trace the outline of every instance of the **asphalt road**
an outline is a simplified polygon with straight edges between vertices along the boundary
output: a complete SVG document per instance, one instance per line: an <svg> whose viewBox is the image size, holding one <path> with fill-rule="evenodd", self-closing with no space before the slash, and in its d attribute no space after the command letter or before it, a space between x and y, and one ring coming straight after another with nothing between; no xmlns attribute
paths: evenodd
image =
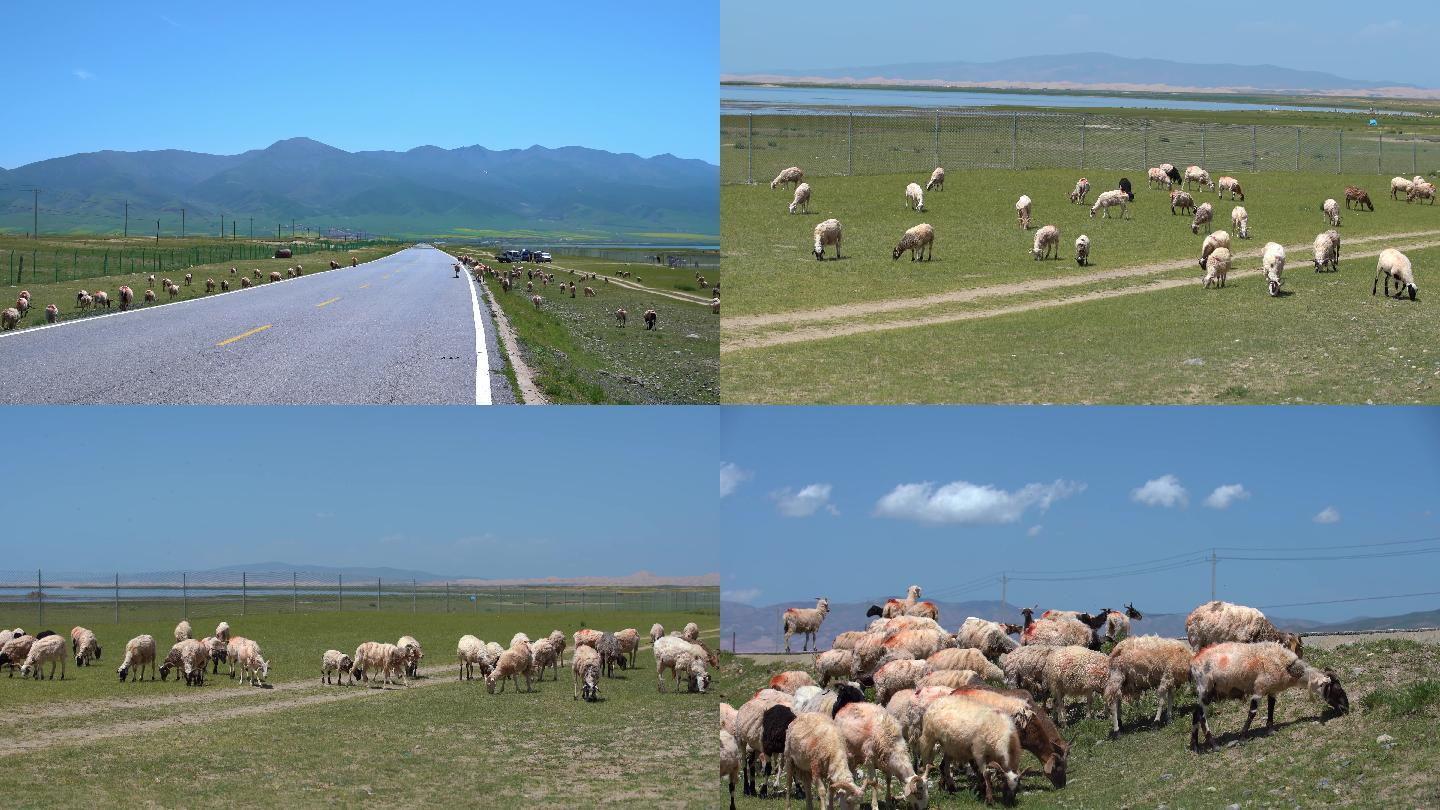
<svg viewBox="0 0 1440 810"><path fill-rule="evenodd" d="M369 263L173 304L77 319L50 326L0 334L0 402L14 404L483 404L515 402L498 353L493 323L476 287L464 271L455 279L450 256L431 247L414 247Z"/></svg>

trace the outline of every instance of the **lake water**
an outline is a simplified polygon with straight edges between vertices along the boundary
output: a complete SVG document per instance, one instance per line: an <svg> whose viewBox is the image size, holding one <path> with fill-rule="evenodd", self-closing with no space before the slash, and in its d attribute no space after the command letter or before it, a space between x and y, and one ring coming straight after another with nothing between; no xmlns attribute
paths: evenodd
<svg viewBox="0 0 1440 810"><path fill-rule="evenodd" d="M1316 106L1270 105L1247 103L1182 99L1037 94L867 88L836 88L721 85L721 112L782 112L795 105L825 106L964 107L1011 106L1104 107L1198 110L1256 110L1279 109L1319 112L1352 112L1358 115L1369 115L1366 111ZM1394 111L1380 111L1386 115L1401 115Z"/></svg>

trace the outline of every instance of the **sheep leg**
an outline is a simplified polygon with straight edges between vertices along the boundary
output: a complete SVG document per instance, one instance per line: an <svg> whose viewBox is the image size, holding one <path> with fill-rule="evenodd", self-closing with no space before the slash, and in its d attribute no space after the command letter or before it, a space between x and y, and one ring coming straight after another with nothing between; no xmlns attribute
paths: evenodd
<svg viewBox="0 0 1440 810"><path fill-rule="evenodd" d="M1121 707L1122 699L1117 696L1111 703L1111 730L1109 735L1112 740L1119 736L1120 730Z"/></svg>
<svg viewBox="0 0 1440 810"><path fill-rule="evenodd" d="M1259 700L1258 696L1253 696L1249 702L1247 716L1240 733L1241 738L1245 737L1258 711L1259 704Z"/></svg>
<svg viewBox="0 0 1440 810"><path fill-rule="evenodd" d="M1272 731L1274 727L1274 711L1276 702L1276 698L1273 694L1267 697L1267 719L1266 728L1267 734Z"/></svg>

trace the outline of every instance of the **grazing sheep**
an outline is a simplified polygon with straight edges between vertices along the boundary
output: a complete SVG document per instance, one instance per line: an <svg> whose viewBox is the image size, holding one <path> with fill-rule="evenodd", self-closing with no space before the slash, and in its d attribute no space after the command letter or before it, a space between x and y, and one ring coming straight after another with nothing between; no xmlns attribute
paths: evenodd
<svg viewBox="0 0 1440 810"><path fill-rule="evenodd" d="M1341 224L1341 216L1338 204L1333 198L1327 198L1322 205L1322 213L1324 213L1331 227L1339 227Z"/></svg>
<svg viewBox="0 0 1440 810"><path fill-rule="evenodd" d="M212 674L218 674L218 670L219 664L227 662L228 658L228 645L226 641L212 636L205 638L200 642L206 646L208 652L208 656L212 667Z"/></svg>
<svg viewBox="0 0 1440 810"><path fill-rule="evenodd" d="M704 662L719 663L715 655L702 647L679 636L667 636L657 640L653 647L656 662L657 682L657 690L663 692L663 674L667 669L671 671L677 682L683 670L692 678L691 682L703 692L708 687L709 677L703 666ZM687 657L690 663L684 662ZM697 662L702 666L696 667Z"/></svg>
<svg viewBox="0 0 1440 810"><path fill-rule="evenodd" d="M253 274L255 279L262 279L263 277L261 270L258 268L253 268Z"/></svg>
<svg viewBox="0 0 1440 810"><path fill-rule="evenodd" d="M53 680L57 661L61 671L61 681L65 679L66 658L64 638L56 634L43 637L37 636L27 652L20 670L22 679L29 677L33 671L35 680L42 680L43 665L48 662L51 666L48 679Z"/></svg>
<svg viewBox="0 0 1440 810"><path fill-rule="evenodd" d="M1135 196L1133 190L1130 179L1123 177L1118 182L1117 186L1119 190L1123 191L1126 195L1128 201L1134 201Z"/></svg>
<svg viewBox="0 0 1440 810"><path fill-rule="evenodd" d="M157 299L156 294L153 289L146 289L143 296L144 303L149 304L155 303Z"/></svg>
<svg viewBox="0 0 1440 810"><path fill-rule="evenodd" d="M1232 208L1231 217L1232 226L1236 231L1237 237L1241 239L1245 239L1249 238L1248 224L1248 213L1243 206L1236 206Z"/></svg>
<svg viewBox="0 0 1440 810"><path fill-rule="evenodd" d="M858 659L853 650L833 648L816 656L814 666L816 673L820 679L820 686L827 686L832 679L848 681L856 679L858 672Z"/></svg>
<svg viewBox="0 0 1440 810"><path fill-rule="evenodd" d="M252 286L251 280L247 277L241 277L240 281L242 288L248 288Z"/></svg>
<svg viewBox="0 0 1440 810"><path fill-rule="evenodd" d="M281 281L283 277L279 271L270 271L268 278L271 283Z"/></svg>
<svg viewBox="0 0 1440 810"><path fill-rule="evenodd" d="M248 681L255 686L262 686L268 676L269 662L263 659L259 645L251 639L234 636L227 645L227 657L232 667L239 670L242 683Z"/></svg>
<svg viewBox="0 0 1440 810"><path fill-rule="evenodd" d="M133 300L133 292L130 287L123 285L118 288L119 303L121 311L127 311Z"/></svg>
<svg viewBox="0 0 1440 810"><path fill-rule="evenodd" d="M727 780L730 797L730 810L735 810L734 794L736 781L740 774L741 757L739 746L733 734L729 731L722 727L719 732L720 738L720 775ZM722 704L722 713L729 704Z"/></svg>
<svg viewBox="0 0 1440 810"><path fill-rule="evenodd" d="M192 629L190 624L187 620L183 620L176 625L174 632L174 636L176 643L183 640L193 638Z"/></svg>
<svg viewBox="0 0 1440 810"><path fill-rule="evenodd" d="M1383 275L1385 286L1385 294L1388 298L1391 279L1395 281L1397 291L1395 296L1398 300L1407 291L1411 301L1415 300L1418 291L1411 262L1405 254L1393 248L1387 248L1381 252L1378 259L1376 280L1372 286L1372 296L1376 294L1376 290Z"/></svg>
<svg viewBox="0 0 1440 810"><path fill-rule="evenodd" d="M1075 240L1075 259L1078 265L1085 267L1088 263L1090 247L1090 240L1087 235L1082 234Z"/></svg>
<svg viewBox="0 0 1440 810"><path fill-rule="evenodd" d="M46 306L45 313L47 323L54 323L58 321L59 308L53 303Z"/></svg>
<svg viewBox="0 0 1440 810"><path fill-rule="evenodd" d="M602 631L586 628L573 632L572 638L574 645L577 649L582 646L588 646L594 649L603 635Z"/></svg>
<svg viewBox="0 0 1440 810"><path fill-rule="evenodd" d="M1112 651L1109 658L1109 671L1104 691L1104 701L1109 706L1112 721L1110 735L1112 739L1119 735L1121 724L1121 703L1124 698L1134 698L1149 690L1159 690L1160 698L1154 720L1156 725L1169 721L1172 711L1174 690L1190 680L1189 666L1192 652L1185 641L1146 635L1124 638Z"/></svg>
<svg viewBox="0 0 1440 810"><path fill-rule="evenodd" d="M1235 200L1238 197L1241 201L1245 201L1245 195L1238 180L1229 176L1221 176L1217 182L1216 187L1217 197L1223 196L1224 192L1229 191L1231 201Z"/></svg>
<svg viewBox="0 0 1440 810"><path fill-rule="evenodd" d="M1022 749L1034 755L1042 764L1045 775L1056 788L1063 788L1066 784L1070 744L1066 742L1053 722L1043 711L1039 711L1029 694L1020 690L998 689L981 684L953 690L952 695L990 708L1011 719L1016 728Z"/></svg>
<svg viewBox="0 0 1440 810"><path fill-rule="evenodd" d="M761 689L737 710L733 725L735 736L741 747L745 795L762 795L768 791L768 785L762 785L757 793L754 772L757 762L762 765L764 777L771 775L770 758L783 752L785 726L795 717L793 696L770 689ZM789 712L789 717L782 720L781 713L769 714L770 710L778 707L782 708ZM767 728L773 733L767 734Z"/></svg>
<svg viewBox="0 0 1440 810"><path fill-rule="evenodd" d="M1207 259L1202 260L1202 265L1205 269L1205 273L1202 279L1202 289L1207 288L1213 285L1218 288L1226 285L1229 270L1232 263L1232 254L1229 248L1220 247L1214 250Z"/></svg>
<svg viewBox="0 0 1440 810"><path fill-rule="evenodd" d="M186 273L184 277L184 282L185 286L191 286L193 279L193 275L190 273Z"/></svg>
<svg viewBox="0 0 1440 810"><path fill-rule="evenodd" d="M785 610L782 619L782 632L784 636L786 653L790 652L790 637L797 632L802 633L802 652L808 650L808 644L814 641L819 628L829 610L828 600L822 597L818 598L814 609L798 608L789 608Z"/></svg>
<svg viewBox="0 0 1440 810"><path fill-rule="evenodd" d="M1025 621L1020 640L1023 645L1077 646L1099 647L1094 631L1099 625L1092 626L1075 614L1067 614L1047 610L1040 620L1033 620L1033 608L1027 608L1022 610Z"/></svg>
<svg viewBox="0 0 1440 810"><path fill-rule="evenodd" d="M1180 172L1173 164L1167 163L1161 163L1159 168L1161 169L1173 184L1180 184L1182 180Z"/></svg>
<svg viewBox="0 0 1440 810"><path fill-rule="evenodd" d="M973 648L952 648L938 651L926 659L932 671L955 670L971 670L988 680L1003 681L1004 675L1002 670L987 658L981 650Z"/></svg>
<svg viewBox="0 0 1440 810"><path fill-rule="evenodd" d="M939 746L943 756L955 762L971 764L981 783L986 803L993 804L994 793L989 774L989 766L995 766L999 772L1003 802L1012 804L1019 781L1019 735L1014 723L1009 717L986 706L952 695L935 700L925 711L919 748L927 777L932 763L935 747Z"/></svg>
<svg viewBox="0 0 1440 810"><path fill-rule="evenodd" d="M1084 203L1091 187L1088 179L1082 177L1078 179L1074 188L1069 195L1069 202L1073 204L1076 203Z"/></svg>
<svg viewBox="0 0 1440 810"><path fill-rule="evenodd" d="M599 699L600 685L600 656L592 647L577 648L571 662L572 674L572 699L583 699L588 702L594 702Z"/></svg>
<svg viewBox="0 0 1440 810"><path fill-rule="evenodd" d="M869 634L864 631L846 631L837 635L832 645L832 649L837 649L854 650L859 641Z"/></svg>
<svg viewBox="0 0 1440 810"><path fill-rule="evenodd" d="M646 310L642 315L646 331L653 330L657 327L658 315L657 311L652 308Z"/></svg>
<svg viewBox="0 0 1440 810"><path fill-rule="evenodd" d="M154 638L146 633L133 638L127 642L125 656L118 670L119 681L124 682L133 668L135 672L135 682L143 681L146 666L150 666L152 682L156 676L156 658L157 646Z"/></svg>
<svg viewBox="0 0 1440 810"><path fill-rule="evenodd" d="M808 204L811 198L811 186L807 183L801 183L795 188L794 197L788 207L789 213L793 214L802 211L808 213Z"/></svg>
<svg viewBox="0 0 1440 810"><path fill-rule="evenodd" d="M502 653L495 666L485 678L487 691L494 694L497 680L500 686L499 692L503 694L506 681L513 679L517 693L519 689L519 677L524 676L527 692L531 691L530 656L527 650L522 649L522 645L514 645Z"/></svg>
<svg viewBox="0 0 1440 810"><path fill-rule="evenodd" d="M1205 188L1210 190L1214 190L1214 186L1207 171L1198 166L1193 165L1186 168L1184 175L1186 187L1193 182L1197 188Z"/></svg>
<svg viewBox="0 0 1440 810"><path fill-rule="evenodd" d="M1171 192L1170 197L1170 209L1173 216L1178 212L1189 212L1193 213L1195 209L1195 204L1191 195L1187 192L1178 189Z"/></svg>
<svg viewBox="0 0 1440 810"><path fill-rule="evenodd" d="M1422 181L1413 183L1407 194L1406 200L1407 204L1419 199L1429 199L1431 206L1435 203L1436 189L1435 185L1427 182Z"/></svg>
<svg viewBox="0 0 1440 810"><path fill-rule="evenodd" d="M653 623L649 635L652 641L652 644L660 638L665 636L665 632L664 627L659 623Z"/></svg>
<svg viewBox="0 0 1440 810"><path fill-rule="evenodd" d="M486 661L486 648L484 642L474 635L466 634L461 637L457 645L457 659L459 663L459 680L472 680L475 667L480 666L482 678L487 670Z"/></svg>
<svg viewBox="0 0 1440 810"><path fill-rule="evenodd" d="M180 293L180 289L178 285L171 283L166 286L166 290L172 300L176 298Z"/></svg>
<svg viewBox="0 0 1440 810"><path fill-rule="evenodd" d="M533 306L538 310L543 302L543 298L539 294L531 296L530 300Z"/></svg>
<svg viewBox="0 0 1440 810"><path fill-rule="evenodd" d="M207 278L205 284L207 294L215 292L217 286L215 280Z"/></svg>
<svg viewBox="0 0 1440 810"><path fill-rule="evenodd" d="M1279 642L1298 655L1303 655L1301 639L1298 635L1279 630L1258 609L1216 600L1200 605L1188 615L1185 623L1188 640L1192 649L1198 651L1212 645L1224 642L1251 642L1272 641Z"/></svg>
<svg viewBox="0 0 1440 810"><path fill-rule="evenodd" d="M111 303L108 294L104 290L93 293L93 303L96 308L103 306L107 309L110 309Z"/></svg>
<svg viewBox="0 0 1440 810"><path fill-rule="evenodd" d="M1031 212L1032 202L1031 198L1027 195L1022 194L1015 204L1015 208L1019 225L1024 230L1029 230L1031 224L1032 210Z"/></svg>
<svg viewBox="0 0 1440 810"><path fill-rule="evenodd" d="M562 631L556 629L547 637L554 646L557 654L560 666L564 667L564 652L566 648L566 637Z"/></svg>
<svg viewBox="0 0 1440 810"><path fill-rule="evenodd" d="M0 645L0 666L5 666L9 668L8 677L13 677L14 672L24 660L28 654L37 637L26 634L23 630L17 628L12 632L11 637Z"/></svg>
<svg viewBox="0 0 1440 810"><path fill-rule="evenodd" d="M781 171L772 181L770 185L772 190L782 185L797 185L803 181L804 174L801 168L792 166Z"/></svg>
<svg viewBox="0 0 1440 810"><path fill-rule="evenodd" d="M879 668L874 674L875 692L875 702L885 705L893 693L905 688L915 688L918 681L930 672L930 666L926 660L902 660L890 661Z"/></svg>
<svg viewBox="0 0 1440 810"><path fill-rule="evenodd" d="M955 647L954 637L944 631L921 628L902 630L886 637L882 643L887 650L904 650L915 658L924 659L942 650Z"/></svg>
<svg viewBox="0 0 1440 810"><path fill-rule="evenodd" d="M917 680L914 688L920 690L927 687L938 686L953 689L984 683L982 677L973 670L965 669L948 669L950 670L931 671Z"/></svg>
<svg viewBox="0 0 1440 810"><path fill-rule="evenodd" d="M718 296L711 299L711 306L712 314L720 314L720 309L721 301Z"/></svg>
<svg viewBox="0 0 1440 810"><path fill-rule="evenodd" d="M817 260L824 260L824 246L835 245L835 259L840 259L842 232L842 226L838 219L830 218L816 225L814 229L814 239L813 252Z"/></svg>
<svg viewBox="0 0 1440 810"><path fill-rule="evenodd" d="M17 308L11 307L0 312L0 326L7 330L14 329L20 321L21 315Z"/></svg>
<svg viewBox="0 0 1440 810"><path fill-rule="evenodd" d="M1205 226L1207 233L1210 231L1210 227L1213 217L1213 208L1210 202L1206 202L1199 205L1195 210L1191 226L1192 234L1198 234L1201 226Z"/></svg>
<svg viewBox="0 0 1440 810"><path fill-rule="evenodd" d="M905 190L904 197L905 205L908 209L916 211L923 211L923 191L919 184L911 182L907 185Z"/></svg>
<svg viewBox="0 0 1440 810"><path fill-rule="evenodd" d="M606 678L613 677L613 670L616 663L622 661L622 656L619 643L614 634L605 631L595 645L595 649L600 653L602 670Z"/></svg>
<svg viewBox="0 0 1440 810"><path fill-rule="evenodd" d="M532 678L537 681L543 680L543 672L548 667L554 669L554 676L551 680L558 680L558 670L560 665L558 649L552 638L543 638L531 645L532 654L531 667Z"/></svg>
<svg viewBox="0 0 1440 810"><path fill-rule="evenodd" d="M628 312L623 307L616 310L614 314L619 326L623 328L626 326L628 318Z"/></svg>
<svg viewBox="0 0 1440 810"><path fill-rule="evenodd" d="M1003 656L1000 661L1007 686L1022 689L1043 696L1047 687L1044 675L1045 661L1058 646L1046 645L1031 645L1022 647Z"/></svg>
<svg viewBox="0 0 1440 810"><path fill-rule="evenodd" d="M934 228L930 225L923 223L908 229L892 252L892 259L897 260L906 250L910 251L912 261L917 260L917 248L920 260L928 260L933 259ZM928 257L925 250L928 245L929 251Z"/></svg>
<svg viewBox="0 0 1440 810"><path fill-rule="evenodd" d="M811 797L819 795L821 810L831 807L850 808L852 800L858 802L864 795L863 787L855 784L849 765L849 757L845 741L836 722L831 717L821 714L809 713L798 716L788 725L782 754L786 775L786 806L788 810L795 780L799 777L804 783L808 807Z"/></svg>
<svg viewBox="0 0 1440 810"><path fill-rule="evenodd" d="M1052 709L1053 720L1063 727L1066 717L1066 697L1085 698L1087 715L1094 697L1103 693L1109 674L1109 658L1106 654L1080 646L1057 647L1045 660L1044 675L1047 690L1053 702Z"/></svg>
<svg viewBox="0 0 1440 810"><path fill-rule="evenodd" d="M1357 211L1363 207L1368 210L1373 212L1374 208L1373 204L1370 200L1368 193L1362 188L1355 186L1347 186L1344 193L1345 199L1345 207L1348 209L1353 206Z"/></svg>
<svg viewBox="0 0 1440 810"><path fill-rule="evenodd" d="M215 638L228 642L231 636L231 629L229 623L222 620L217 626L214 633Z"/></svg>
<svg viewBox="0 0 1440 810"><path fill-rule="evenodd" d="M1017 648L1019 644L1007 634L1002 624L974 617L967 617L956 636L957 646L964 648L976 648L989 660L998 661L1001 656Z"/></svg>
<svg viewBox="0 0 1440 810"><path fill-rule="evenodd" d="M75 658L77 668L85 666L92 660L100 660L101 650L96 636L93 631L77 625L71 630L72 652Z"/></svg>
<svg viewBox="0 0 1440 810"><path fill-rule="evenodd" d="M1218 248L1231 248L1230 237L1228 232L1221 230L1208 234L1202 243L1202 249L1199 261L1199 265L1202 269L1206 268L1207 258Z"/></svg>
<svg viewBox="0 0 1440 810"><path fill-rule="evenodd" d="M1348 712L1348 698L1333 670L1319 670L1304 662L1292 651L1275 642L1258 643L1228 642L1207 647L1195 655L1190 664L1190 673L1198 698L1192 717L1190 749L1199 752L1198 733L1203 728L1207 747L1216 747L1208 725L1207 709L1210 703L1219 700L1249 697L1249 710L1239 736L1247 734L1258 710L1260 696L1267 698L1267 732L1273 730L1276 696L1281 692L1303 685L1326 702L1329 707L1342 714Z"/></svg>
<svg viewBox="0 0 1440 810"><path fill-rule="evenodd" d="M174 644L159 668L161 680L167 680L169 672L173 669L180 670L177 674L177 682L182 679L187 686L202 686L206 667L209 662L209 646L195 639L185 639Z"/></svg>
<svg viewBox="0 0 1440 810"><path fill-rule="evenodd" d="M853 702L845 705L832 716L844 740L851 769L857 770L863 766L869 766L869 782L872 792L871 808L878 808L879 800L878 772L884 772L886 784L885 796L888 804L892 794L891 779L899 780L902 787L901 800L913 807L924 808L928 803L928 782L914 771L911 753L895 717L879 705L863 702Z"/></svg>
<svg viewBox="0 0 1440 810"><path fill-rule="evenodd" d="M396 642L396 646L405 651L405 660L406 676L413 678L418 677L418 669L420 660L424 657L421 645L413 636L404 635Z"/></svg>
<svg viewBox="0 0 1440 810"><path fill-rule="evenodd" d="M1173 187L1171 181L1163 169L1158 167L1151 167L1147 173L1147 186L1151 188L1158 186L1162 186L1169 190Z"/></svg>
<svg viewBox="0 0 1440 810"><path fill-rule="evenodd" d="M1331 229L1317 235L1313 242L1313 261L1316 273L1327 267L1333 271L1338 271L1338 267L1340 247L1340 237L1337 230Z"/></svg>
<svg viewBox="0 0 1440 810"><path fill-rule="evenodd" d="M1400 194L1408 195L1414 181L1398 176L1391 179L1391 189L1392 199L1397 199Z"/></svg>
<svg viewBox="0 0 1440 810"><path fill-rule="evenodd" d="M795 695L796 690L803 686L814 686L815 682L808 672L795 670L782 672L772 676L769 682L769 688Z"/></svg>
<svg viewBox="0 0 1440 810"><path fill-rule="evenodd" d="M1262 259L1262 267L1267 283L1268 294L1272 296L1278 296L1283 282L1282 278L1286 257L1283 246L1278 243L1270 242L1264 248Z"/></svg>
<svg viewBox="0 0 1440 810"><path fill-rule="evenodd" d="M1095 202L1091 207L1089 216L1093 219L1097 211L1104 209L1103 218L1108 218L1110 208L1116 206L1121 207L1121 219L1126 218L1128 210L1129 196L1124 190L1115 189L1099 194Z"/></svg>
<svg viewBox="0 0 1440 810"><path fill-rule="evenodd" d="M1045 225L1037 231L1034 237L1032 249L1032 255L1035 260L1042 260L1049 257L1051 251L1054 250L1054 258L1058 259L1058 248L1060 237L1060 229L1054 225Z"/></svg>

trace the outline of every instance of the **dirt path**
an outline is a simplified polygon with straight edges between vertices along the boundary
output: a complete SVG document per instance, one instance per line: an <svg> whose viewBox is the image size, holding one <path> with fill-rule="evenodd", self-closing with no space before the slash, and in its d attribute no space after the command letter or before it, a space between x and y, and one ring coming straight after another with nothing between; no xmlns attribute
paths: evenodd
<svg viewBox="0 0 1440 810"><path fill-rule="evenodd" d="M711 299L707 297L703 298L698 295L677 291L663 291L617 277L600 274L595 274L602 279L608 279L608 283L637 291L653 294L689 303L700 305L711 305ZM577 275L587 274L591 271L583 271L558 265L553 265L556 269L572 271Z"/></svg>
<svg viewBox="0 0 1440 810"><path fill-rule="evenodd" d="M514 370L521 400L528 405L543 405L549 403L534 381L534 373L525 362L519 349L517 336L501 308L495 300L486 280L482 279L480 286L495 322L496 330L505 349L508 359Z"/></svg>
<svg viewBox="0 0 1440 810"><path fill-rule="evenodd" d="M734 334L745 330L745 326L736 327L728 320L722 323L722 353L827 339L841 336L981 319L1199 284L1195 278L1161 279L1117 289L1094 291L1052 299L989 309L897 319L888 321L853 322L803 328L781 333ZM1108 280L1152 275L1162 272L1196 267L1194 262L1171 262L1069 276L985 287L915 298L837 306L797 313L757 316L735 319L751 326L844 320L860 316L917 309L939 305L1071 287ZM1386 247L1394 246L1390 240L1420 236L1440 237L1440 230L1354 239L1344 244L1348 245L1387 241ZM1375 257L1385 248L1373 248L1368 250L1345 252L1346 259ZM1440 246L1440 241L1433 240L1404 244L1406 251ZM1260 275L1259 268L1229 272L1230 279ZM1308 256L1309 245L1286 247L1287 254ZM1241 253L1240 257L1259 258L1259 251Z"/></svg>

